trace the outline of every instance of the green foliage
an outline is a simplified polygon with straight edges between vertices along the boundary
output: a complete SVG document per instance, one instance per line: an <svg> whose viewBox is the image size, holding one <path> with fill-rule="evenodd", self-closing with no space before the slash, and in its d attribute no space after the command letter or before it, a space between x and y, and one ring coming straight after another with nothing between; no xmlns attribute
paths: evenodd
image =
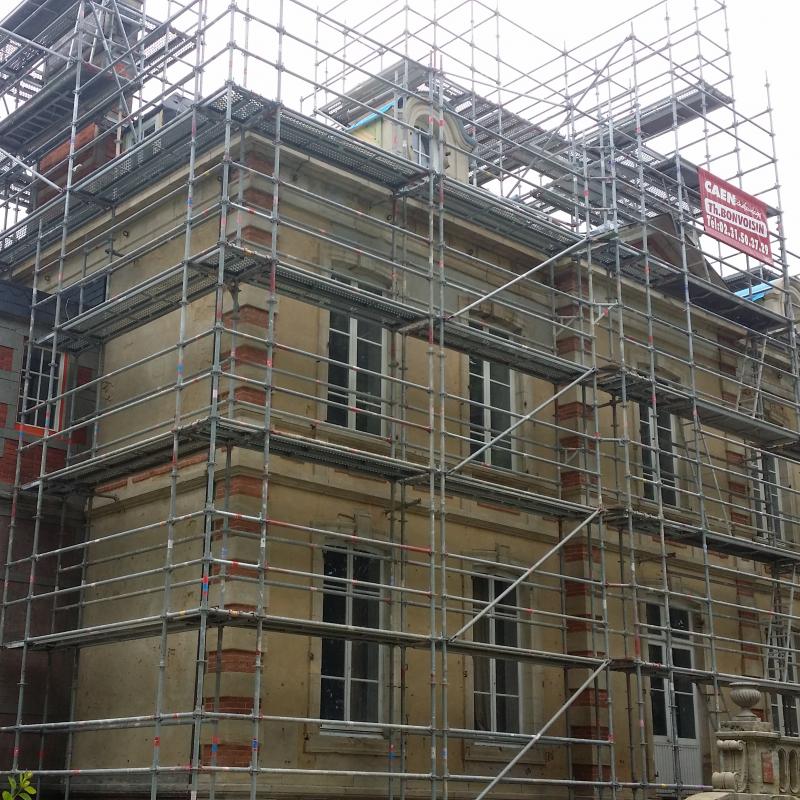
<svg viewBox="0 0 800 800"><path fill-rule="evenodd" d="M12 775L8 777L9 790L2 791L2 800L31 800L36 793L36 789L31 784L32 772L28 771L19 774L16 780Z"/></svg>

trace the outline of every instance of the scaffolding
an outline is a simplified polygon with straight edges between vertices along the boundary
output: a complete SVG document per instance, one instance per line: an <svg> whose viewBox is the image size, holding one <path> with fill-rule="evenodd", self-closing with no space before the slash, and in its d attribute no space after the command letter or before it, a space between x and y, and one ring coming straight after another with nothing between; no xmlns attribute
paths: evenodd
<svg viewBox="0 0 800 800"><path fill-rule="evenodd" d="M728 712L729 686L745 677L765 691L765 712L784 736L798 736L797 590L800 561L800 383L792 260L785 242L768 85L765 109L747 115L735 104L725 5L663 1L569 49L558 48L484 0L392 1L368 14L353 0L322 10L300 0L25 0L0 26L0 270L31 293L16 433L15 468L0 620L2 655L18 664L17 715L0 729L9 757L2 775L31 769L46 797L101 792L322 796L350 791L362 797L683 797L709 787L711 734ZM773 263L761 262L702 231L698 168L708 169L759 198L767 207Z"/></svg>

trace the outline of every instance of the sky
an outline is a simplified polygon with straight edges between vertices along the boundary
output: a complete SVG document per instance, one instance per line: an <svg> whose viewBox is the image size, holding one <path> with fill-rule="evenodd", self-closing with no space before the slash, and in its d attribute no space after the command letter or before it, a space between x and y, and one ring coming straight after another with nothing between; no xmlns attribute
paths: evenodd
<svg viewBox="0 0 800 800"><path fill-rule="evenodd" d="M799 132L793 127L800 124L798 109L798 45L797 32L800 27L800 3L795 0L728 0L727 5L735 94L738 110L751 116L767 108L764 84L768 74L773 111L785 228L790 250L800 253L800 152L795 148ZM501 9L505 14L509 10L535 27L545 38L561 36L569 44L586 40L598 26L607 27L615 21L650 7L653 3L640 0L601 2L594 0L569 0L571 22L567 30L558 15L541 13L542 8L554 8L551 4L541 4L536 0L523 1L501 0ZM692 6L695 0L672 0L672 8Z"/></svg>
<svg viewBox="0 0 800 800"><path fill-rule="evenodd" d="M479 22L472 49L464 39L445 47L444 69L463 85L468 84L470 70L457 61L476 63L478 72L491 77L497 69L493 57L499 52L505 64L501 82L503 103L523 103L515 89L527 98L531 84L509 83L512 77L534 70L541 87L534 92L541 98L551 85L564 83L558 53L564 47L601 66L608 50L624 40L631 26L622 26L583 49L576 46L637 13L634 32L641 41L657 41L665 29L665 12L674 30L680 31L680 24L721 6L720 0L605 0L573 0L561 6L541 0L409 0L409 5L428 17L437 14L444 20L438 36L447 37L444 28L461 33L469 29L470 14ZM244 25L236 23L233 38L256 54L244 64L238 55L233 79L270 98L276 95L277 19L282 6L287 32L283 42L284 71L282 96L285 102L308 113L324 102L302 78L325 80L325 70L334 73L340 64L334 57L319 65L314 43L336 55L344 44L350 62L361 54L337 26L317 26L316 9L350 25L361 25L369 17L368 27L382 20L373 36L381 42L403 23L400 0L239 0L237 5L266 20L266 24L251 23L246 41ZM792 126L798 123L796 80L797 34L800 6L795 0L727 0L736 110L766 125L765 75L769 74L785 227L790 250L800 251L800 158L792 151L796 137ZM706 154L712 157L712 170L726 179L743 170L742 188L777 206L774 173L755 152L771 153L772 143L764 131L753 130L758 151L743 152L736 160L730 152L730 139L723 132L702 143L703 129L689 125L682 128L677 141L672 133L652 145L666 156L678 149L695 163L702 163ZM221 84L228 70L225 44L230 38L226 0L208 0L208 19L218 21L206 40L206 55L211 56L201 90L205 96ZM176 11L177 0L146 0L147 13L159 19ZM718 13L709 16L708 37L724 46L723 16ZM551 127L547 102L541 102L525 116ZM379 68L397 61L397 53L388 53L369 65ZM727 54L704 43L703 54L714 53L727 70ZM661 88L641 100L643 105L670 93L661 80ZM497 33L493 13L496 4L508 20ZM360 73L336 88L347 92L368 73ZM675 51L697 52L697 43L679 41ZM19 0L0 0L0 14L17 7ZM727 128L725 109L710 118ZM497 88L488 84L476 88L488 97ZM648 75L639 74L638 84L648 86ZM413 14L407 18L412 29L420 22ZM793 262L792 272L800 272L800 255ZM713 66L702 77L713 82ZM431 35L429 30L419 37L426 44ZM424 48L411 55L422 60ZM655 60L664 67L664 52ZM542 69L541 65L552 60L554 65ZM191 86L185 83L184 91L191 95ZM192 23L188 13L181 22Z"/></svg>
<svg viewBox="0 0 800 800"><path fill-rule="evenodd" d="M769 161L773 146L766 129L770 126L765 81L769 77L784 224L789 250L800 252L800 158L792 151L796 136L792 127L798 123L796 79L797 30L800 19L800 4L790 0L728 0L727 19L732 57L730 68L726 53L705 41L701 44L704 57L732 72L736 111L755 120L757 125L742 124L739 135L754 146L740 146L736 155L727 133L714 134L702 144L696 141L703 136L701 123L682 126L677 140L672 132L650 143L665 156L678 150L692 163L703 163L706 155L712 156L710 170L739 184L736 173L742 171L741 185L744 190L761 196L772 207L779 203L774 170ZM724 5L718 0L636 0L599 2L595 0L572 0L562 7L569 13L553 13L558 6L538 0L410 0L410 5L428 16L439 14L445 27L466 31L471 13L476 20L489 19L494 5L512 22L499 31L501 59L521 71L537 68L537 75L548 74L558 83L560 67L542 70L540 65L564 47L585 57L598 55L600 65L613 44L623 41L632 26L624 25L582 49L576 46L638 13L634 24L637 37L646 42L656 41L665 31L666 15L673 32L673 54L677 64L697 53L698 46L694 32L683 41L681 24L698 22L703 35L725 47L724 15L712 12ZM333 16L354 25L371 16L378 20L383 5L367 0L328 0L319 7ZM477 65L491 75L494 69L490 55L497 52L493 21L477 26L476 48L485 51L486 59ZM703 79L731 91L713 65L704 67ZM467 69L445 56L445 72L461 72L459 83L465 84ZM720 127L730 130L732 117L724 110L709 116ZM670 94L667 86L640 100L643 105ZM800 273L800 257L790 258L790 271ZM293 7L288 22L299 21L302 13ZM648 86L645 63L637 83ZM463 48L459 54L464 62L471 58ZM351 46L347 57L352 58L356 52ZM456 45L450 44L450 53L456 54ZM458 9L450 16L446 15L450 8Z"/></svg>

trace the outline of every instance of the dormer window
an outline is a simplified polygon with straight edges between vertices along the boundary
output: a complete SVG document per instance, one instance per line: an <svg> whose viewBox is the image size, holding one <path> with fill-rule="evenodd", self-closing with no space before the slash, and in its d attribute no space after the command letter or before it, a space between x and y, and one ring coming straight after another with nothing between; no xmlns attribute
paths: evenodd
<svg viewBox="0 0 800 800"><path fill-rule="evenodd" d="M411 143L412 159L418 164L424 168L439 171L439 152L438 143L433 135L423 128L423 120L418 120L411 137Z"/></svg>
<svg viewBox="0 0 800 800"><path fill-rule="evenodd" d="M430 168L431 160L431 138L429 134L419 129L415 129L412 138L412 151L414 155L414 160L420 165L426 168Z"/></svg>

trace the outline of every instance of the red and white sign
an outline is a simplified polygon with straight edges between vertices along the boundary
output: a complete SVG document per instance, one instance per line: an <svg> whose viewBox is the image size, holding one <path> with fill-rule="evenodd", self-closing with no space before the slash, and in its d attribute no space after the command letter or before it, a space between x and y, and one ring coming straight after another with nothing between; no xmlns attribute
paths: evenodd
<svg viewBox="0 0 800 800"><path fill-rule="evenodd" d="M707 234L767 264L773 264L767 221L767 207L762 201L703 169L697 168L703 224Z"/></svg>

